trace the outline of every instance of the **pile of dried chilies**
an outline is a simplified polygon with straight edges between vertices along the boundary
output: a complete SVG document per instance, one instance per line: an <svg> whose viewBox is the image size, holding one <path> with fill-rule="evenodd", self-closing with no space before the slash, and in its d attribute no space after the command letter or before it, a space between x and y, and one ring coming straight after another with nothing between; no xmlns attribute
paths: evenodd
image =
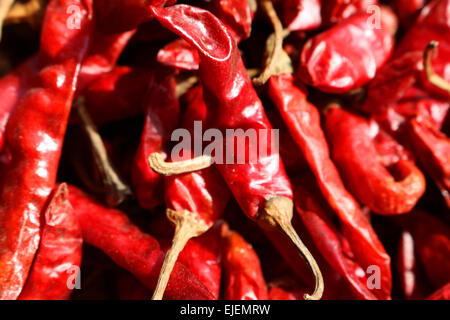
<svg viewBox="0 0 450 320"><path fill-rule="evenodd" d="M3 32L0 47L0 281L0 299L45 300L80 299L218 299L237 300L358 299L450 299L450 4L450 0L413 1L395 0L189 0L13 0L0 2L0 26ZM41 40L20 45L24 37Z"/></svg>

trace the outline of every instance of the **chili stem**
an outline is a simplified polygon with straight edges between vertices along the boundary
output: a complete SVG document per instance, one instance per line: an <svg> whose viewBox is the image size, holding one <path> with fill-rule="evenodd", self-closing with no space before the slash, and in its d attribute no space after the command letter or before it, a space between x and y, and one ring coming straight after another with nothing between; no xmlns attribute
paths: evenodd
<svg viewBox="0 0 450 320"><path fill-rule="evenodd" d="M432 65L432 61L433 55L436 51L439 45L438 41L431 41L427 46L424 52L424 67L427 78L429 82L440 89L450 93L450 83L440 76L434 72Z"/></svg>
<svg viewBox="0 0 450 320"><path fill-rule="evenodd" d="M114 168L109 158L105 147L100 135L97 130L97 129L83 103L82 99L79 99L75 107L78 115L81 120L83 129L91 143L96 167L99 171L106 189L106 200L109 205L116 206L123 202L126 198L132 194L130 187L124 183Z"/></svg>
<svg viewBox="0 0 450 320"><path fill-rule="evenodd" d="M0 40L1 40L3 25L3 23L14 2L14 0L4 0L0 1Z"/></svg>
<svg viewBox="0 0 450 320"><path fill-rule="evenodd" d="M265 84L269 79L272 75L281 54L283 50L283 42L284 36L283 26L274 8L271 0L260 0L260 4L263 9L269 18L273 26L274 30L274 43L267 58L265 68L258 78L253 79L253 84L260 86Z"/></svg>
<svg viewBox="0 0 450 320"><path fill-rule="evenodd" d="M178 211L167 209L167 217L176 225L172 246L165 256L165 259L161 269L159 278L153 295L152 300L162 300L162 299L173 269L180 253L184 248L188 241L192 238L199 236L207 231L211 226L199 219L197 214L185 210L181 211Z"/></svg>
<svg viewBox="0 0 450 320"><path fill-rule="evenodd" d="M165 176L169 176L192 172L208 168L213 164L213 159L209 156L205 155L188 160L184 161L172 162L165 162L165 156L160 153L152 153L149 157L149 163L151 168L156 172L160 174Z"/></svg>
<svg viewBox="0 0 450 320"><path fill-rule="evenodd" d="M297 248L300 254L307 264L313 273L315 278L315 289L312 295L306 294L304 296L305 300L320 300L323 294L324 288L324 282L322 274L314 258L308 249L303 243L293 227L291 223L293 216L293 204L292 200L285 197L276 197L271 199L267 200L262 218L271 225L277 227L282 230L285 235L287 235L292 242Z"/></svg>

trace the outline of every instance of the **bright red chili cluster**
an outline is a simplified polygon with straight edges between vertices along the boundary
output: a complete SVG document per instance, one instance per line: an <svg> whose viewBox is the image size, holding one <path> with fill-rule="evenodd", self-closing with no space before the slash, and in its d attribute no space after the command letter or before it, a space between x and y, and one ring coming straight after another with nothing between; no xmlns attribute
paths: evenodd
<svg viewBox="0 0 450 320"><path fill-rule="evenodd" d="M450 300L450 7L450 0L415 1L393 0L207 0L185 1L167 0L32 0L0 2L0 25L4 24L0 50L0 191L0 300L124 299L223 299L238 300L361 299L374 300L403 299ZM238 139L227 134L230 130L259 133L254 139ZM202 146L198 147L198 124L205 133ZM25 39L38 39L24 46Z"/></svg>

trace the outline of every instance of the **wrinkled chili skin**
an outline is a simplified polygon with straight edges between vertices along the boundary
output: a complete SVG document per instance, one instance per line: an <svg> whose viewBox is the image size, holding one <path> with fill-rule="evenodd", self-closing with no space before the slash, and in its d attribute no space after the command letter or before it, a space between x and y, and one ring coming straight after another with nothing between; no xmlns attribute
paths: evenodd
<svg viewBox="0 0 450 320"><path fill-rule="evenodd" d="M61 150L81 63L87 51L90 39L92 14L92 1L65 0L64 1L52 1L47 7L39 54L40 62L45 66L32 82L31 89L27 91L9 118L6 129L5 146L11 154L11 162L5 167L5 178L0 197L0 223L2 235L0 237L0 299L15 299L21 291L39 243L39 216L51 191L54 187ZM65 8L70 5L76 5L83 9L80 19L80 29L67 29L66 23L68 16Z"/></svg>
<svg viewBox="0 0 450 320"><path fill-rule="evenodd" d="M223 295L226 300L268 300L268 294L267 286L263 276L259 259L256 253L250 244L240 235L234 231L230 231L226 226L223 231L222 240L224 279Z"/></svg>
<svg viewBox="0 0 450 320"><path fill-rule="evenodd" d="M154 290L164 258L164 253L160 248L158 241L148 234L142 232L132 223L124 213L115 209L106 208L75 187L69 185L69 199L78 218L84 241L104 251L116 264L130 272L151 290ZM176 263L165 293L169 299L185 299L204 300L214 299L214 297L186 266Z"/></svg>
<svg viewBox="0 0 450 320"><path fill-rule="evenodd" d="M346 252L343 247L346 245L342 243L344 238L334 226L330 218L321 205L320 200L316 193L309 192L304 186L308 181L310 186L312 181L301 179L297 185L295 192L295 203L297 211L319 250L327 262L343 276L349 284L356 297L360 299L371 300L386 298L385 293L378 290L369 290L367 287L367 277L363 268L359 265L357 260Z"/></svg>
<svg viewBox="0 0 450 320"><path fill-rule="evenodd" d="M389 215L407 213L413 208L425 191L425 178L412 161L401 159L389 164L397 174L398 178L392 175L381 161L373 140L376 134L372 134L369 124L365 119L337 107L331 107L327 112L325 118L325 126L331 147L333 159L337 164L347 185L360 201L377 213Z"/></svg>
<svg viewBox="0 0 450 320"><path fill-rule="evenodd" d="M45 218L40 244L25 286L19 297L19 300L64 300L69 299L72 290L67 284L74 284L80 267L82 254L82 240L80 227L68 199L68 193L66 184L61 184L56 188L48 206L44 214Z"/></svg>
<svg viewBox="0 0 450 320"><path fill-rule="evenodd" d="M447 203L449 208L450 206L450 138L441 132L432 124L427 120L414 119L409 122L408 130L412 147L414 150L421 164L427 171L435 181Z"/></svg>
<svg viewBox="0 0 450 320"><path fill-rule="evenodd" d="M296 84L292 75L285 74L271 78L268 84L268 94L283 118L292 138L303 153L315 177L321 192L331 207L339 217L343 231L360 263L366 268L371 265L379 265L382 271L383 287L385 298L390 296L391 281L390 258L369 222L362 213L356 200L346 189L339 173L330 157L330 153L327 141L321 126L320 115L316 107L306 100L306 89L301 85Z"/></svg>
<svg viewBox="0 0 450 320"><path fill-rule="evenodd" d="M179 120L179 103L176 93L176 86L174 75L170 72L164 71L162 72L155 72L149 82L148 89L144 101L144 108L146 113L144 126L139 146L135 156L134 163L132 170L132 180L137 198L142 208L151 209L160 204L163 200L162 194L164 186L164 180L162 176L156 172L152 170L148 161L148 157L151 153L158 152L164 152L165 143L169 140L173 131L177 127Z"/></svg>
<svg viewBox="0 0 450 320"><path fill-rule="evenodd" d="M283 0L280 5L281 9L282 17L284 24L289 30L294 31L300 30L301 31L318 29L322 23L322 16L321 12L322 6L322 0Z"/></svg>
<svg viewBox="0 0 450 320"><path fill-rule="evenodd" d="M323 18L325 23L330 24L334 24L339 22L357 13L362 12L366 12L372 6L378 6L378 0L327 0L323 1L322 12Z"/></svg>
<svg viewBox="0 0 450 320"><path fill-rule="evenodd" d="M362 86L375 77L376 72L387 60L391 54L394 44L394 40L391 34L381 24L379 28L375 28L368 23L370 15L366 13L360 13L352 16L307 41L302 50L297 76L306 83L322 91L332 93L344 93ZM345 47L341 43L346 43Z"/></svg>
<svg viewBox="0 0 450 320"><path fill-rule="evenodd" d="M160 23L186 40L198 50L200 57L199 77L204 89L205 103L212 109L207 122L207 127L220 129L224 134L225 129L267 129L270 135L271 126L264 112L263 107L248 77L235 42L223 24L215 17L208 12L201 9L183 5L178 5L167 8L153 8L153 13ZM266 201L276 196L282 196L292 199L292 190L279 155L275 150L269 150L266 157L254 162L248 161L244 164L215 164L246 215L253 219L257 218ZM218 83L215 79L222 79Z"/></svg>

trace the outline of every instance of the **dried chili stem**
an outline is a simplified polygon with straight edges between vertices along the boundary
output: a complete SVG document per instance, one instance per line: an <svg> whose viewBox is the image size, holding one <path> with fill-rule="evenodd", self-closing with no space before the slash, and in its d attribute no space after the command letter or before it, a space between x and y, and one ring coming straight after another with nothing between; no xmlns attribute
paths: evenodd
<svg viewBox="0 0 450 320"><path fill-rule="evenodd" d="M306 294L304 296L305 300L320 300L323 294L324 288L324 282L323 277L315 259L307 248L303 243L293 227L291 223L293 216L293 201L285 197L276 197L271 199L267 200L263 214L261 218L267 222L272 226L278 227L285 234L289 237L292 242L297 248L300 254L310 268L314 275L315 279L315 289L312 295Z"/></svg>
<svg viewBox="0 0 450 320"><path fill-rule="evenodd" d="M19 23L24 22L28 22L30 25L35 26L39 25L43 18L44 17L46 0L30 0L24 3L20 2L16 2L11 8L5 19L5 24Z"/></svg>
<svg viewBox="0 0 450 320"><path fill-rule="evenodd" d="M274 36L273 45L270 46L270 52L268 55L265 68L258 78L253 79L253 84L260 86L265 84L269 79L271 77L283 51L283 40L288 32L283 30L283 26L274 8L271 0L260 0L260 5L263 9L269 18L273 26L274 30Z"/></svg>
<svg viewBox="0 0 450 320"><path fill-rule="evenodd" d="M179 97L183 95L196 84L197 84L198 80L198 77L196 76L188 76L190 77L180 80L182 81L177 82L176 89L176 96Z"/></svg>
<svg viewBox="0 0 450 320"><path fill-rule="evenodd" d="M14 2L14 0L3 0L1 1L0 2L0 42L1 40L3 24L4 21Z"/></svg>
<svg viewBox="0 0 450 320"><path fill-rule="evenodd" d="M162 300L166 288L172 271L180 253L190 239L199 236L207 231L211 226L211 224L207 224L202 220L199 219L197 214L186 210L178 211L167 209L167 216L175 225L175 232L171 248L167 253L161 269L159 278L153 295L151 300Z"/></svg>
<svg viewBox="0 0 450 320"><path fill-rule="evenodd" d="M431 41L427 46L424 52L424 67L427 78L430 83L439 88L449 93L450 93L450 83L440 76L434 72L432 65L432 61L433 55L436 51L439 45L438 41Z"/></svg>
<svg viewBox="0 0 450 320"><path fill-rule="evenodd" d="M92 148L96 167L99 171L106 189L106 200L109 205L116 206L123 202L126 198L132 194L130 187L123 181L114 168L109 158L101 137L97 130L97 129L84 105L82 99L78 99L75 109L82 123L82 127L90 141Z"/></svg>
<svg viewBox="0 0 450 320"><path fill-rule="evenodd" d="M165 162L165 156L160 153L152 153L149 157L149 163L151 168L156 172L162 175L167 176L176 175L195 171L205 169L209 167L213 164L213 158L207 155L203 155L189 160L184 161L172 162Z"/></svg>

